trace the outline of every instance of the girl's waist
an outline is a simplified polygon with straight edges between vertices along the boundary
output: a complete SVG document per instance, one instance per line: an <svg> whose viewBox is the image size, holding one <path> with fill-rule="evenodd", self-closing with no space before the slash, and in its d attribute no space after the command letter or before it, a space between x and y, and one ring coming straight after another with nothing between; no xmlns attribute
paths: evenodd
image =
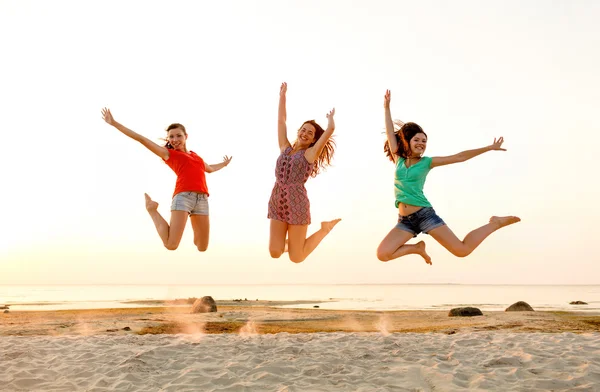
<svg viewBox="0 0 600 392"><path fill-rule="evenodd" d="M413 214L426 207L406 204L401 202L398 206L398 214L401 216L408 216Z"/></svg>
<svg viewBox="0 0 600 392"><path fill-rule="evenodd" d="M275 185L281 187L295 187L304 188L305 183L290 183L278 181L276 181Z"/></svg>

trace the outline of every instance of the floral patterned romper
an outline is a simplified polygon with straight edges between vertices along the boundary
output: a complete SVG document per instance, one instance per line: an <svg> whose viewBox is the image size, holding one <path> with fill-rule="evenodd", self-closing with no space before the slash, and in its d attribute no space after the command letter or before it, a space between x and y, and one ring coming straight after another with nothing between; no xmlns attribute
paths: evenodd
<svg viewBox="0 0 600 392"><path fill-rule="evenodd" d="M291 155L292 147L287 147L285 151L278 157L275 171L276 181L269 201L268 212L268 218L285 222L294 225L307 225L311 223L310 208L310 203L304 185L311 173L314 165L308 162L304 155L307 150L301 150Z"/></svg>

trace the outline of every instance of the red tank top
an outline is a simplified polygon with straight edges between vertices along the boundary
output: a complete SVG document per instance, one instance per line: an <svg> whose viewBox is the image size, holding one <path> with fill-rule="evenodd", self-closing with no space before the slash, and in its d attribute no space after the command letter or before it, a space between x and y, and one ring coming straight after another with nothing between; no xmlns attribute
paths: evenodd
<svg viewBox="0 0 600 392"><path fill-rule="evenodd" d="M201 157L192 151L188 153L171 149L169 151L169 158L165 162L175 173L177 177L175 188L173 196L179 193L189 191L204 193L208 195L208 191L205 174L205 164Z"/></svg>

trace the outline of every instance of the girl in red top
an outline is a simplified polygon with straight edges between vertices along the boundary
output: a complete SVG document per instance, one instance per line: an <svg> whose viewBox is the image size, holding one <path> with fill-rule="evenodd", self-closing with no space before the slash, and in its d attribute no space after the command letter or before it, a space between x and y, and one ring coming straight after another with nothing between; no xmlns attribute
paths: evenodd
<svg viewBox="0 0 600 392"><path fill-rule="evenodd" d="M279 258L286 250L286 234L288 238L287 244L290 260L296 263L302 262L309 255L340 220L336 219L331 221L321 222L321 228L307 238L307 228L311 222L310 205L304 184L309 177L315 177L322 169L329 165L334 152L334 144L331 138L335 127L334 120L335 108L327 114L328 126L325 131L313 120L304 122L297 133L297 140L291 145L287 137L286 114L286 101L287 83L282 83L280 90L278 121L278 137L280 152L276 165L275 175L276 181L269 201L268 212L268 217L271 221L269 249L272 258Z"/></svg>
<svg viewBox="0 0 600 392"><path fill-rule="evenodd" d="M223 163L208 165L195 153L186 149L187 134L184 126L177 123L171 124L167 129L166 145L161 146L115 121L109 109L105 108L102 111L103 118L108 124L113 126L127 136L139 142L162 159L177 175L176 185L171 206L171 216L170 225L157 211L158 204L145 194L146 208L152 219L159 235L165 247L170 250L176 250L180 242L189 216L194 230L194 243L201 252L207 249L209 241L208 190L205 176L205 172L215 172L230 164L231 157L225 156Z"/></svg>

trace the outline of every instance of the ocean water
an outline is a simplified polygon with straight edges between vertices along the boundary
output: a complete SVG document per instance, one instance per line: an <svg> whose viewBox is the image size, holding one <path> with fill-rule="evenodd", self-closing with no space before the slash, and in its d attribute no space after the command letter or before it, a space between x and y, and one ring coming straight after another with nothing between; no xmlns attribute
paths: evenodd
<svg viewBox="0 0 600 392"><path fill-rule="evenodd" d="M250 301L259 300L299 300L324 301L318 305L323 309L369 310L445 310L459 306L474 306L484 310L503 310L514 302L525 301L537 310L570 310L600 313L600 285L474 285L452 284L378 284L353 285L338 284L334 285L4 285L0 286L0 305L10 305L10 310L47 310L137 307L141 305L126 302L141 300L164 300L205 296L210 295L216 300L246 299ZM314 304L289 305L284 307L312 308ZM570 305L569 301L586 301L588 305Z"/></svg>

